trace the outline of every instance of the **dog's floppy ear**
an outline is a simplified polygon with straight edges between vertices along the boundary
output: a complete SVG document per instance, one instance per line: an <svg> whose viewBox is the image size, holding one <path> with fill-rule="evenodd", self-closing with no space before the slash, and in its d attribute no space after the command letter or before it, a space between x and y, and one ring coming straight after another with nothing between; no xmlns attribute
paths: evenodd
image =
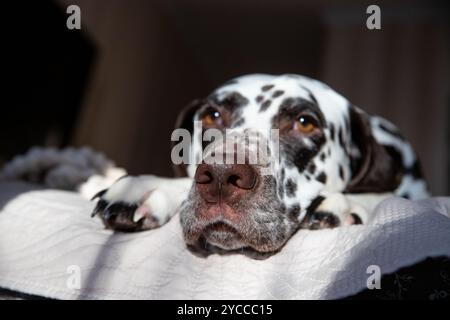
<svg viewBox="0 0 450 320"><path fill-rule="evenodd" d="M189 131L191 135L193 134L194 124L194 117L197 110L203 105L203 101L199 99L196 99L183 108L177 117L175 124L175 129L181 129L179 128L185 129ZM187 176L186 164L175 165L173 165L175 176L179 177L183 177ZM172 148L177 143L172 141Z"/></svg>
<svg viewBox="0 0 450 320"><path fill-rule="evenodd" d="M403 173L402 160L398 153L392 148L381 145L374 138L370 122L369 115L360 109L354 106L350 106L349 110L350 116L352 148L356 150L357 155L350 154L352 177L345 191L351 193L376 192L387 192L395 190L400 184Z"/></svg>

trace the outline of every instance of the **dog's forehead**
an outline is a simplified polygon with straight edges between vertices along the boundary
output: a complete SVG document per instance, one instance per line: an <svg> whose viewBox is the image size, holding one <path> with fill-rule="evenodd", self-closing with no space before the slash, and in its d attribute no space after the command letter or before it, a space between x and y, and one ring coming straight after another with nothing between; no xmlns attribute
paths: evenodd
<svg viewBox="0 0 450 320"><path fill-rule="evenodd" d="M267 130L271 128L273 117L280 111L280 106L285 99L290 98L301 98L316 103L322 112L327 122L340 123L347 112L349 103L345 98L325 84L319 81L303 76L291 74L281 75L277 76L265 74L252 74L233 79L217 89L213 92L219 100L223 99L231 93L238 93L242 96L247 99L248 103L242 108L242 116L243 120L242 125L246 128L252 128L260 130Z"/></svg>

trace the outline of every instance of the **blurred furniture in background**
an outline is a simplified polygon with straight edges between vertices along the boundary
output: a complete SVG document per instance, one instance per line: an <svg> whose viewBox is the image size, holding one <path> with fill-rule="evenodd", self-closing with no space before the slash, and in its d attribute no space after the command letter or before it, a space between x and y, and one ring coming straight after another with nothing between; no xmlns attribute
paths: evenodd
<svg viewBox="0 0 450 320"><path fill-rule="evenodd" d="M326 82L363 109L383 116L396 123L418 152L434 195L450 193L449 129L448 20L444 2L428 1L378 1L382 16L382 30L370 30L366 29L366 8L370 3L365 1L347 0L335 5L332 0L224 1L192 0L178 1L151 1L137 0L127 1L55 0L63 17L68 4L79 4L82 15L82 31L70 31L88 36L96 50L96 60L91 68L78 115L73 117L72 144L87 145L104 152L131 173L171 174L170 151L170 135L178 112L192 99L204 96L216 86L232 77L247 73L297 73L307 75Z"/></svg>

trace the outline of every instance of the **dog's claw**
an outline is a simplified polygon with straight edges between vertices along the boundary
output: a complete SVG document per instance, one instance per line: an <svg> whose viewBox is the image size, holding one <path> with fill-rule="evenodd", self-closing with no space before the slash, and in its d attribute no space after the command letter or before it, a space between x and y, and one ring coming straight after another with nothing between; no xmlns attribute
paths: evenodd
<svg viewBox="0 0 450 320"><path fill-rule="evenodd" d="M104 210L107 206L107 202L103 200L100 199L96 205L96 206L91 214L91 217L95 217L99 212Z"/></svg>
<svg viewBox="0 0 450 320"><path fill-rule="evenodd" d="M91 201L95 200L97 198L101 198L101 196L102 196L106 193L108 189L103 189L105 190L102 190L96 193L90 200Z"/></svg>
<svg viewBox="0 0 450 320"><path fill-rule="evenodd" d="M91 199L97 201L90 217L99 217L107 229L129 232L132 231L139 231L153 229L161 225L158 219L152 215L151 207L147 201L153 189L145 188L141 191L133 191L134 193L138 192L138 195L131 197L124 195L134 195L128 188L130 183L134 181L132 178L124 178L119 181L108 189L102 190L96 193ZM156 199L156 203L161 207L161 203L163 204L162 209L164 209L164 203L160 200Z"/></svg>
<svg viewBox="0 0 450 320"><path fill-rule="evenodd" d="M136 211L133 216L133 222L137 223L138 222L143 218L145 218L146 215L144 211L139 209L137 210Z"/></svg>

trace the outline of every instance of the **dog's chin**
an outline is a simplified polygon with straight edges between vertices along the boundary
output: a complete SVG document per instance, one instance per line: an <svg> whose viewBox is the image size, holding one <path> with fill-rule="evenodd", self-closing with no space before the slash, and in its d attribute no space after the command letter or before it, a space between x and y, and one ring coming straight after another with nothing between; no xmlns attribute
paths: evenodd
<svg viewBox="0 0 450 320"><path fill-rule="evenodd" d="M217 247L221 249L228 250L235 250L243 248L247 246L241 235L239 233L235 228L223 222L217 222L212 224L205 227L201 235L204 239L208 243Z"/></svg>
<svg viewBox="0 0 450 320"><path fill-rule="evenodd" d="M218 251L216 249L231 253L237 251L242 252L242 250L263 254L272 254L277 252L284 245L284 241L277 243L268 242L260 243L251 239L246 237L244 233L241 232L236 228L225 222L216 222L206 226L199 232L195 234L191 234L189 238L185 238L188 245L192 247L203 248L202 250L210 250L207 248L211 248L213 253Z"/></svg>
<svg viewBox="0 0 450 320"><path fill-rule="evenodd" d="M232 214L236 212L225 212L222 216L207 214L211 212L190 207L192 208L186 208L180 213L184 239L189 248L199 248L203 251L217 252L215 249L232 252L237 251L241 252L247 250L263 253L276 253L281 249L297 228L298 224L293 221L288 220L283 211L279 211L271 210L276 217L266 216L259 217L257 212L253 212L254 219L248 211L245 215ZM237 219L241 215L243 219Z"/></svg>

